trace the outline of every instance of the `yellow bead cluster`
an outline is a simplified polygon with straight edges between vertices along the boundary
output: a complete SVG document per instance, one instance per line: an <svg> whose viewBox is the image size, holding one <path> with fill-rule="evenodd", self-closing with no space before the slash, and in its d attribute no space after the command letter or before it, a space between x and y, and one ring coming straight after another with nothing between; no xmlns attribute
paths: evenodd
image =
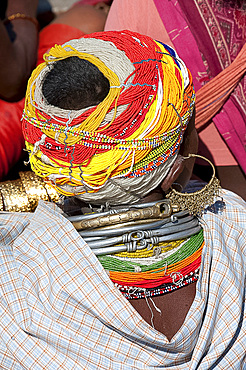
<svg viewBox="0 0 246 370"><path fill-rule="evenodd" d="M183 240L179 240L168 242L159 243L159 244L154 246L153 248L149 249L146 248L141 250L136 250L134 253L134 258L145 258L152 257L154 252L154 250L156 247L160 247L161 249L161 253L164 253L169 251L181 245L185 240L186 239L181 239ZM115 256L123 258L133 258L133 253L131 252L123 252L115 254Z"/></svg>

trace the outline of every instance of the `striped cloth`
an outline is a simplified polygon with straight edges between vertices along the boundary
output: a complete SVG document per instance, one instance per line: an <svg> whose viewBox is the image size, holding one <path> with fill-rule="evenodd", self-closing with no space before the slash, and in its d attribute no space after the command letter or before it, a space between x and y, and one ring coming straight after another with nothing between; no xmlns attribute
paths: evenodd
<svg viewBox="0 0 246 370"><path fill-rule="evenodd" d="M0 369L47 369L87 369L123 370L156 369L246 369L246 317L245 313L246 239L245 227L246 223L246 204L237 196L229 192L223 192L226 208L222 215L206 214L203 219L205 235L205 246L203 252L200 278L197 284L196 296L183 325L169 343L166 337L146 323L123 296L114 286L94 254L81 238L70 222L64 218L56 206L42 201L34 214L0 213L0 237L1 241L0 258L1 269L0 278L0 326L1 330L0 353Z"/></svg>

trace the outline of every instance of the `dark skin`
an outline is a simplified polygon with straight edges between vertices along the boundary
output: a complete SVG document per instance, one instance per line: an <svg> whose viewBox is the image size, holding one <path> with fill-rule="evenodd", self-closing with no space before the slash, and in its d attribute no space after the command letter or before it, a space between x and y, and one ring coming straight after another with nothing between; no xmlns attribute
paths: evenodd
<svg viewBox="0 0 246 370"><path fill-rule="evenodd" d="M196 283L193 283L181 288L180 288L175 291L160 296L152 297L153 300L157 308L161 310L161 314L157 311L150 300L149 298L148 301L153 313L153 320L154 328L165 335L170 342L171 340L181 327L192 304L195 297L196 291ZM145 299L133 299L129 301L136 310L149 325L151 325L151 312L147 304Z"/></svg>
<svg viewBox="0 0 246 370"><path fill-rule="evenodd" d="M153 305L150 299L147 299L154 315L153 322L155 329L164 334L170 342L172 338L181 327L192 304L196 293L196 283L193 283L170 293L158 296L152 298L157 308L161 310L160 314ZM159 187L153 191L143 199L145 202L157 200L164 198L164 194L172 185L175 182L179 183L183 188L187 183L191 176L194 163L194 159L190 159L184 160L183 157L187 157L189 153L197 153L198 143L198 138L194 123L195 121L195 116L194 114L190 121L184 136L183 143L180 149L179 155L170 171ZM143 318L147 322L151 325L151 312L145 299L134 299L129 301L136 310Z"/></svg>
<svg viewBox="0 0 246 370"><path fill-rule="evenodd" d="M25 95L26 85L28 79L36 63L37 50L38 44L38 35L37 28L34 23L27 19L16 19L11 22L12 31L15 36L14 42L11 41L5 26L1 20L0 23L0 36L1 40L0 53L0 98L11 102L20 100ZM38 0L9 0L6 13L6 17L19 13L24 14L29 17L35 18L38 2Z"/></svg>

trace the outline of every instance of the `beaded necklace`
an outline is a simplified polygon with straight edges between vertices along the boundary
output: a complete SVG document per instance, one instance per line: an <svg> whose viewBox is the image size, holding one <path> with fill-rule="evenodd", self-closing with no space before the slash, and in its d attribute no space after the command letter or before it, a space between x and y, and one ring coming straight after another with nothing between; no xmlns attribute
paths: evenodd
<svg viewBox="0 0 246 370"><path fill-rule="evenodd" d="M200 232L190 237L185 239L167 243L160 243L152 249L145 249L141 251L131 252L125 252L113 255L99 256L98 258L102 265L108 273L112 281L115 285L125 296L128 299L148 297L167 293L198 280L202 249L204 244L203 229Z"/></svg>
<svg viewBox="0 0 246 370"><path fill-rule="evenodd" d="M169 207L170 203L167 199L163 199L141 204L124 204L115 208L108 204L103 207L84 206L81 210L83 213L68 217L88 245L92 249L115 286L129 299L164 294L198 280L201 257L204 241L203 230L196 216L190 215L188 211L176 211Z"/></svg>

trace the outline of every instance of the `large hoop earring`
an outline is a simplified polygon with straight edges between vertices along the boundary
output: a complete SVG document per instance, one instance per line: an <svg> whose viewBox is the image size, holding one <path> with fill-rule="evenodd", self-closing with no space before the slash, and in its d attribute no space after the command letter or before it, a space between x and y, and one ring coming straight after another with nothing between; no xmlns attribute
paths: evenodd
<svg viewBox="0 0 246 370"><path fill-rule="evenodd" d="M170 200L172 207L177 208L180 210L188 210L192 214L199 216L202 214L205 208L211 206L214 202L214 198L219 196L219 193L221 188L219 180L215 177L215 168L212 162L206 158L200 155L194 154L189 154L188 157L184 157L184 159L195 158L200 158L206 161L212 166L213 172L211 179L208 184L207 184L201 189L195 192L191 193L186 192L182 193L172 188L170 192L166 194L166 198Z"/></svg>

